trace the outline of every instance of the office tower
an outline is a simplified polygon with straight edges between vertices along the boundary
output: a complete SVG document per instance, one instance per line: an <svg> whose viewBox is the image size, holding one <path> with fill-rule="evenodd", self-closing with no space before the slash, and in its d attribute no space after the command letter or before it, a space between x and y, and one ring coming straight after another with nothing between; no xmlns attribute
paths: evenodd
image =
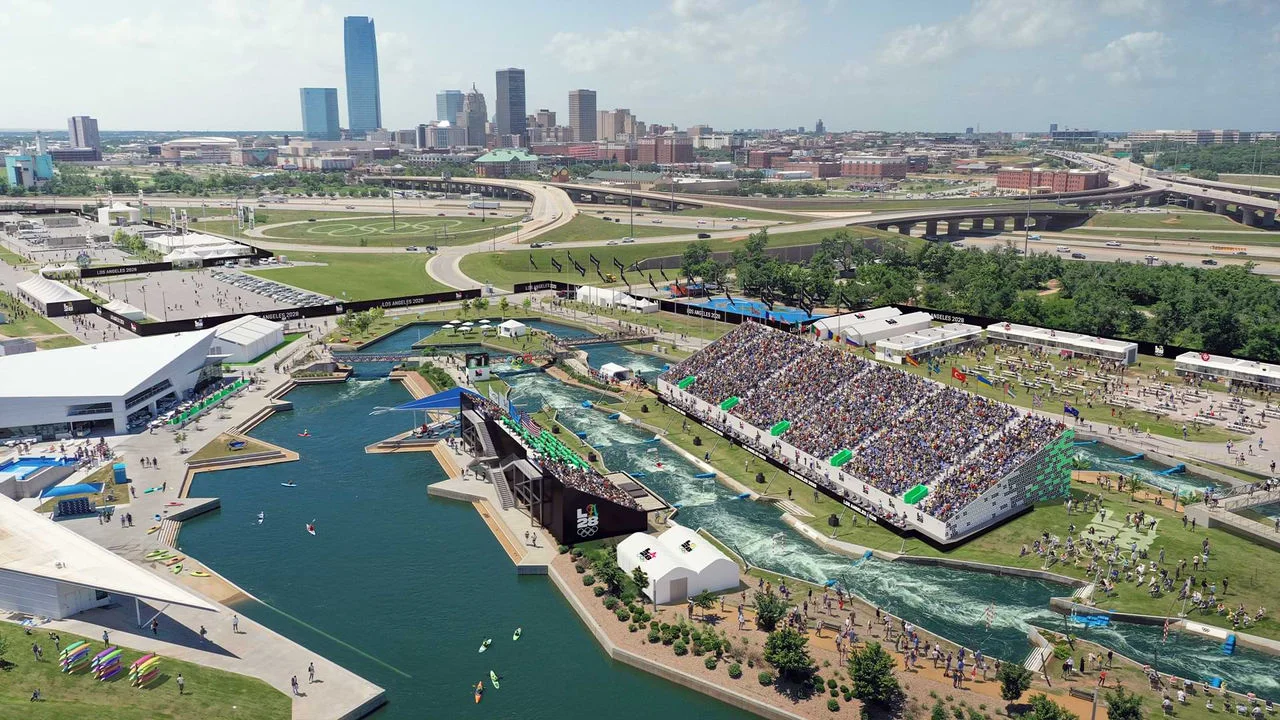
<svg viewBox="0 0 1280 720"><path fill-rule="evenodd" d="M825 135L826 133L825 125L822 119L819 119L815 126L815 135Z"/></svg>
<svg viewBox="0 0 1280 720"><path fill-rule="evenodd" d="M456 125L459 121L459 115L462 111L464 95L461 90L446 90L437 93L436 97L437 111L437 120L442 122L446 121Z"/></svg>
<svg viewBox="0 0 1280 720"><path fill-rule="evenodd" d="M578 89L569 92L569 123L573 140L579 142L594 142L597 138L597 130L596 91L587 89Z"/></svg>
<svg viewBox="0 0 1280 720"><path fill-rule="evenodd" d="M68 131L71 148L89 148L94 150L94 159L101 160L101 144L97 119L87 116L74 116L68 119Z"/></svg>
<svg viewBox="0 0 1280 720"><path fill-rule="evenodd" d="M463 109L461 113L467 132L467 145L486 146L486 138L487 109L484 96L473 85L473 89L464 96Z"/></svg>
<svg viewBox="0 0 1280 720"><path fill-rule="evenodd" d="M556 127L556 113L548 109L539 109L534 117L538 126L545 128Z"/></svg>
<svg viewBox="0 0 1280 720"><path fill-rule="evenodd" d="M523 69L515 68L509 68L496 71L497 106L496 111L496 129L499 136L517 135L524 136L526 128L525 92L525 74Z"/></svg>
<svg viewBox="0 0 1280 720"><path fill-rule="evenodd" d="M306 139L327 140L340 140L340 132L338 101L336 88L300 88L303 135Z"/></svg>
<svg viewBox="0 0 1280 720"><path fill-rule="evenodd" d="M373 19L363 16L347 16L344 21L344 37L346 84L348 104L348 124L353 138L363 138L368 132L382 127L381 117L379 77L375 25Z"/></svg>
<svg viewBox="0 0 1280 720"><path fill-rule="evenodd" d="M1049 131L1051 135L1054 133L1058 132L1058 123L1050 123L1049 127Z"/></svg>

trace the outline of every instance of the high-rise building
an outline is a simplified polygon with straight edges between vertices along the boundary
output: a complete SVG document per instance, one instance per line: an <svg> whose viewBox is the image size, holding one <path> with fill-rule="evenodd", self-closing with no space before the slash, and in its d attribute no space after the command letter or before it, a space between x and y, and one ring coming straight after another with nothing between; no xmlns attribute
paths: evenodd
<svg viewBox="0 0 1280 720"><path fill-rule="evenodd" d="M536 126L547 128L556 127L556 112L544 108L537 111L536 115L534 115Z"/></svg>
<svg viewBox="0 0 1280 720"><path fill-rule="evenodd" d="M818 119L815 125L815 135L825 135L826 133L825 125L822 119Z"/></svg>
<svg viewBox="0 0 1280 720"><path fill-rule="evenodd" d="M503 136L513 135L524 136L526 128L525 80L525 70L517 68L508 68L496 71L497 106L496 111L496 134Z"/></svg>
<svg viewBox="0 0 1280 720"><path fill-rule="evenodd" d="M305 138L319 140L340 140L340 130L337 88L300 88L300 94L303 134Z"/></svg>
<svg viewBox="0 0 1280 720"><path fill-rule="evenodd" d="M1051 135L1054 133L1058 132L1058 123L1050 123L1049 127L1049 131Z"/></svg>
<svg viewBox="0 0 1280 720"><path fill-rule="evenodd" d="M88 148L94 150L94 160L101 160L101 144L97 119L87 116L74 116L68 119L68 131L71 148Z"/></svg>
<svg viewBox="0 0 1280 720"><path fill-rule="evenodd" d="M380 101L380 92L375 25L373 19L363 16L347 16L344 21L344 36L346 87L348 104L348 123L353 138L364 138L368 132L382 127Z"/></svg>
<svg viewBox="0 0 1280 720"><path fill-rule="evenodd" d="M596 90L578 89L569 92L569 124L572 134L572 139L577 142L592 142L598 139L597 129Z"/></svg>
<svg viewBox="0 0 1280 720"><path fill-rule="evenodd" d="M467 144L475 146L486 146L486 138L487 109L484 96L473 85L472 90L465 94L461 116L467 131Z"/></svg>
<svg viewBox="0 0 1280 720"><path fill-rule="evenodd" d="M437 120L442 122L446 121L452 124L458 123L459 115L462 111L464 94L459 90L447 90L436 93L437 112Z"/></svg>

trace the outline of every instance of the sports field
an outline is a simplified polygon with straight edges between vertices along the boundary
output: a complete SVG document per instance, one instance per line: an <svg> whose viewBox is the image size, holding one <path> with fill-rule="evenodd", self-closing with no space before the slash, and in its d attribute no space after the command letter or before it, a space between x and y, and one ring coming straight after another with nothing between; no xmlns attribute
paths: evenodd
<svg viewBox="0 0 1280 720"><path fill-rule="evenodd" d="M515 219L510 217L479 218L469 217L406 216L393 220L388 217L379 217L306 221L266 228L262 234L269 239L285 241L296 241L300 244L314 245L386 247L412 245L449 245L470 243L486 239L493 233L503 234L516 230Z"/></svg>
<svg viewBox="0 0 1280 720"><path fill-rule="evenodd" d="M1146 212L1138 213L1106 212L1096 214L1086 223L1086 227L1125 229L1170 229L1262 231L1234 221L1229 217L1212 213L1181 210L1163 212Z"/></svg>
<svg viewBox="0 0 1280 720"><path fill-rule="evenodd" d="M386 254L291 252L288 257L295 262L320 263L246 271L250 274L337 298L352 300L371 299L442 291L448 288L427 275L425 268L429 255L409 253Z"/></svg>

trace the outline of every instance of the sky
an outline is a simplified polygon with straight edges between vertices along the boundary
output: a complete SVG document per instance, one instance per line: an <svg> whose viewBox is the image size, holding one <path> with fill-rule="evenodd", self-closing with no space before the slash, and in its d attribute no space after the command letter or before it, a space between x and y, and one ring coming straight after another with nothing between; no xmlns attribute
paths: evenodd
<svg viewBox="0 0 1280 720"><path fill-rule="evenodd" d="M1045 131L1050 123L1088 129L1213 128L1280 129L1280 0L658 0L647 3L505 0L439 2L435 0L0 0L0 19L10 71L8 99L0 113L0 128L65 128L68 115L92 114L105 130L300 129L298 87L338 87L342 126L347 126L342 20L345 15L371 15L377 26L384 125L397 130L435 119L435 92L477 86L495 110L494 70L512 66L526 69L527 112L549 107L567 125L567 92L578 87L598 90L598 109L625 107L648 123L708 124L718 129L811 127L821 117L828 130Z"/></svg>

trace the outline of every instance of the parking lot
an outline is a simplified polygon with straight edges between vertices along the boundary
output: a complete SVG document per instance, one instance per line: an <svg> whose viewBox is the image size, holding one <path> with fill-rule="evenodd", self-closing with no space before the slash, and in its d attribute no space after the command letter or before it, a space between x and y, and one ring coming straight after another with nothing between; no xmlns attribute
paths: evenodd
<svg viewBox="0 0 1280 720"><path fill-rule="evenodd" d="M327 300L320 296L242 274L235 271L208 268L196 271L170 271L86 281L85 285L93 292L107 299L119 299L140 309L155 320L168 320L248 312L258 312L306 304L321 304Z"/></svg>
<svg viewBox="0 0 1280 720"><path fill-rule="evenodd" d="M331 301L331 298L269 280L236 272L215 271L211 274L218 281L229 285L273 300L277 303L298 306L312 306L321 305Z"/></svg>

